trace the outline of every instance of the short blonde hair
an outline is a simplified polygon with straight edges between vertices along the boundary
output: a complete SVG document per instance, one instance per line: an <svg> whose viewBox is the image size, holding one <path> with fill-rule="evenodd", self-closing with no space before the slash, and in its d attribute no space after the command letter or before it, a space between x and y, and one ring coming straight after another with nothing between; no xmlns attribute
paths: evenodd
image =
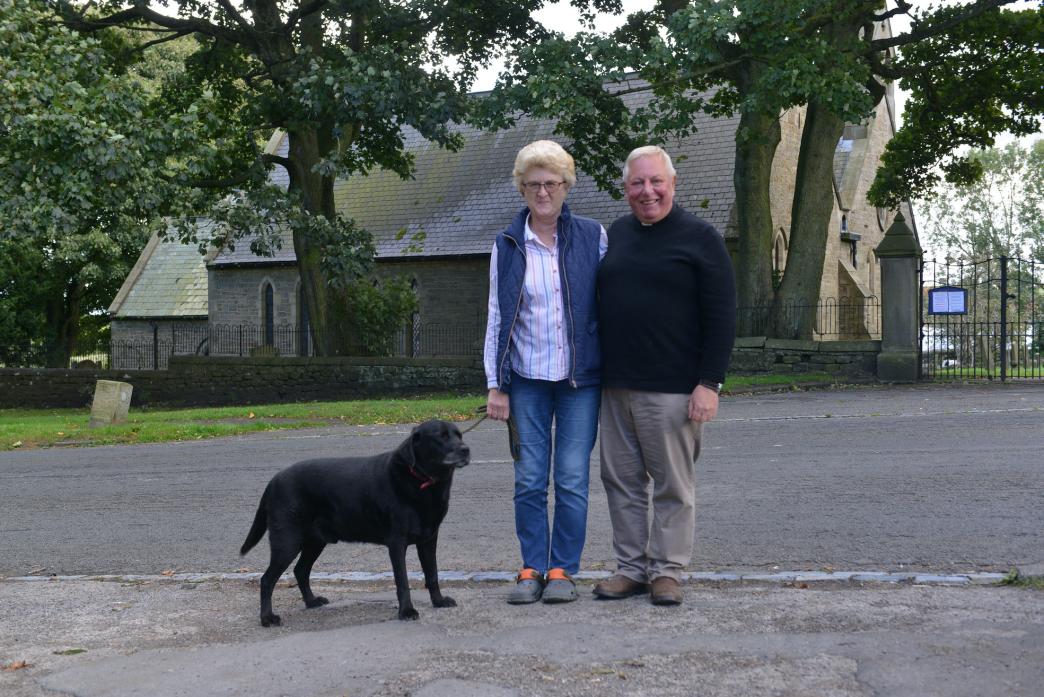
<svg viewBox="0 0 1044 697"><path fill-rule="evenodd" d="M513 175L514 182L519 191L523 192L524 188L522 178L531 168L544 168L555 172L565 180L568 189L576 183L575 164L573 158L563 147L554 141L546 140L540 140L531 143L522 148L518 153L514 164Z"/></svg>
<svg viewBox="0 0 1044 697"><path fill-rule="evenodd" d="M676 176L676 170L669 155L663 148L653 145L639 147L633 150L629 155L623 167L622 172L623 179L625 183L629 175L629 169L632 162L642 157L646 157L658 155L662 157L666 167L669 176Z"/></svg>

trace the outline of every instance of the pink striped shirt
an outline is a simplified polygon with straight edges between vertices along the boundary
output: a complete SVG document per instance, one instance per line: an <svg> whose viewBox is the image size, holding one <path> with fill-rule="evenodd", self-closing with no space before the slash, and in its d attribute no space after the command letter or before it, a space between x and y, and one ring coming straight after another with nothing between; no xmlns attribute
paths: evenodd
<svg viewBox="0 0 1044 697"><path fill-rule="evenodd" d="M556 233L550 248L544 245L531 229L527 218L525 233L526 270L518 316L513 328L509 349L512 369L525 378L554 381L566 379L569 375L570 346L568 340ZM484 363L488 389L498 385L496 365L497 339L500 323L497 283L498 253L494 244L490 262L490 284L487 327L484 350ZM602 226L599 245L600 259L607 250L607 234Z"/></svg>

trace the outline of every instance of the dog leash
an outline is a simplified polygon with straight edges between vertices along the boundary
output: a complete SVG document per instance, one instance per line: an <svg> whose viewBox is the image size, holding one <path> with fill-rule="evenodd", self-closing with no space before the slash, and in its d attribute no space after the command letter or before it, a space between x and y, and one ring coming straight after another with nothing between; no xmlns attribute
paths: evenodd
<svg viewBox="0 0 1044 697"><path fill-rule="evenodd" d="M507 423L509 436L509 449L513 460L517 461L521 459L521 453L517 428L514 419L509 419ZM462 435L467 433L475 428L488 418L487 407L484 404L475 411L483 415L475 423L462 431Z"/></svg>
<svg viewBox="0 0 1044 697"><path fill-rule="evenodd" d="M473 424L467 428L462 431L462 435L467 433L471 431L488 418L487 408L486 405L481 405L476 411L477 414L482 414L481 418L480 418Z"/></svg>

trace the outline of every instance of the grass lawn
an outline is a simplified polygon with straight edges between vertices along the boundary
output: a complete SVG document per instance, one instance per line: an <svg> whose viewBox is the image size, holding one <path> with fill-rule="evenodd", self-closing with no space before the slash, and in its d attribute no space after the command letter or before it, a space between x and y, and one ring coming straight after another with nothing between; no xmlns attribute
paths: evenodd
<svg viewBox="0 0 1044 697"><path fill-rule="evenodd" d="M89 408L61 409L0 409L0 450L68 445L102 445L202 439L263 431L325 426L335 424L363 425L368 424L415 423L432 418L460 421L476 418L477 409L485 403L485 395L441 395L413 398L239 406L235 407L168 409L132 407L128 420L124 423L88 430ZM786 387L812 383L831 383L835 378L826 374L738 376L729 378L726 391L742 391L754 386Z"/></svg>
<svg viewBox="0 0 1044 697"><path fill-rule="evenodd" d="M413 423L432 418L463 420L474 417L478 406L485 404L485 396L455 396L445 395L420 398L281 404L232 407L169 409L132 407L128 420L124 423L93 429L87 429L90 409L86 408L21 410L0 409L0 450L58 445L99 445L200 439L263 431L323 426L334 424L368 424Z"/></svg>

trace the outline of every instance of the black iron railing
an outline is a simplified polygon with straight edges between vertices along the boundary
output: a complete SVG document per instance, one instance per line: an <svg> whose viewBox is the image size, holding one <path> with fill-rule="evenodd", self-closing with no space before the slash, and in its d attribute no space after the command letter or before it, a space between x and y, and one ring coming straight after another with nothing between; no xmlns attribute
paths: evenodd
<svg viewBox="0 0 1044 697"><path fill-rule="evenodd" d="M813 305L796 303L784 304L781 309L774 310L769 307L738 307L738 324L744 336L772 336L776 334L774 326L781 323L790 326L798 325L800 319L808 319L813 328L812 335L806 338L819 341L842 340L875 340L881 338L881 307L879 299L875 296L852 298L826 298Z"/></svg>
<svg viewBox="0 0 1044 697"><path fill-rule="evenodd" d="M117 369L140 370L165 370L171 356L192 355L222 357L314 357L318 355L315 332L292 325L269 326L241 324L211 324L206 326L176 326L167 331L158 333L155 340L113 340L110 349L112 367ZM393 336L384 355L412 357L475 357L481 355L484 329L476 325L450 325L430 323L403 327Z"/></svg>

